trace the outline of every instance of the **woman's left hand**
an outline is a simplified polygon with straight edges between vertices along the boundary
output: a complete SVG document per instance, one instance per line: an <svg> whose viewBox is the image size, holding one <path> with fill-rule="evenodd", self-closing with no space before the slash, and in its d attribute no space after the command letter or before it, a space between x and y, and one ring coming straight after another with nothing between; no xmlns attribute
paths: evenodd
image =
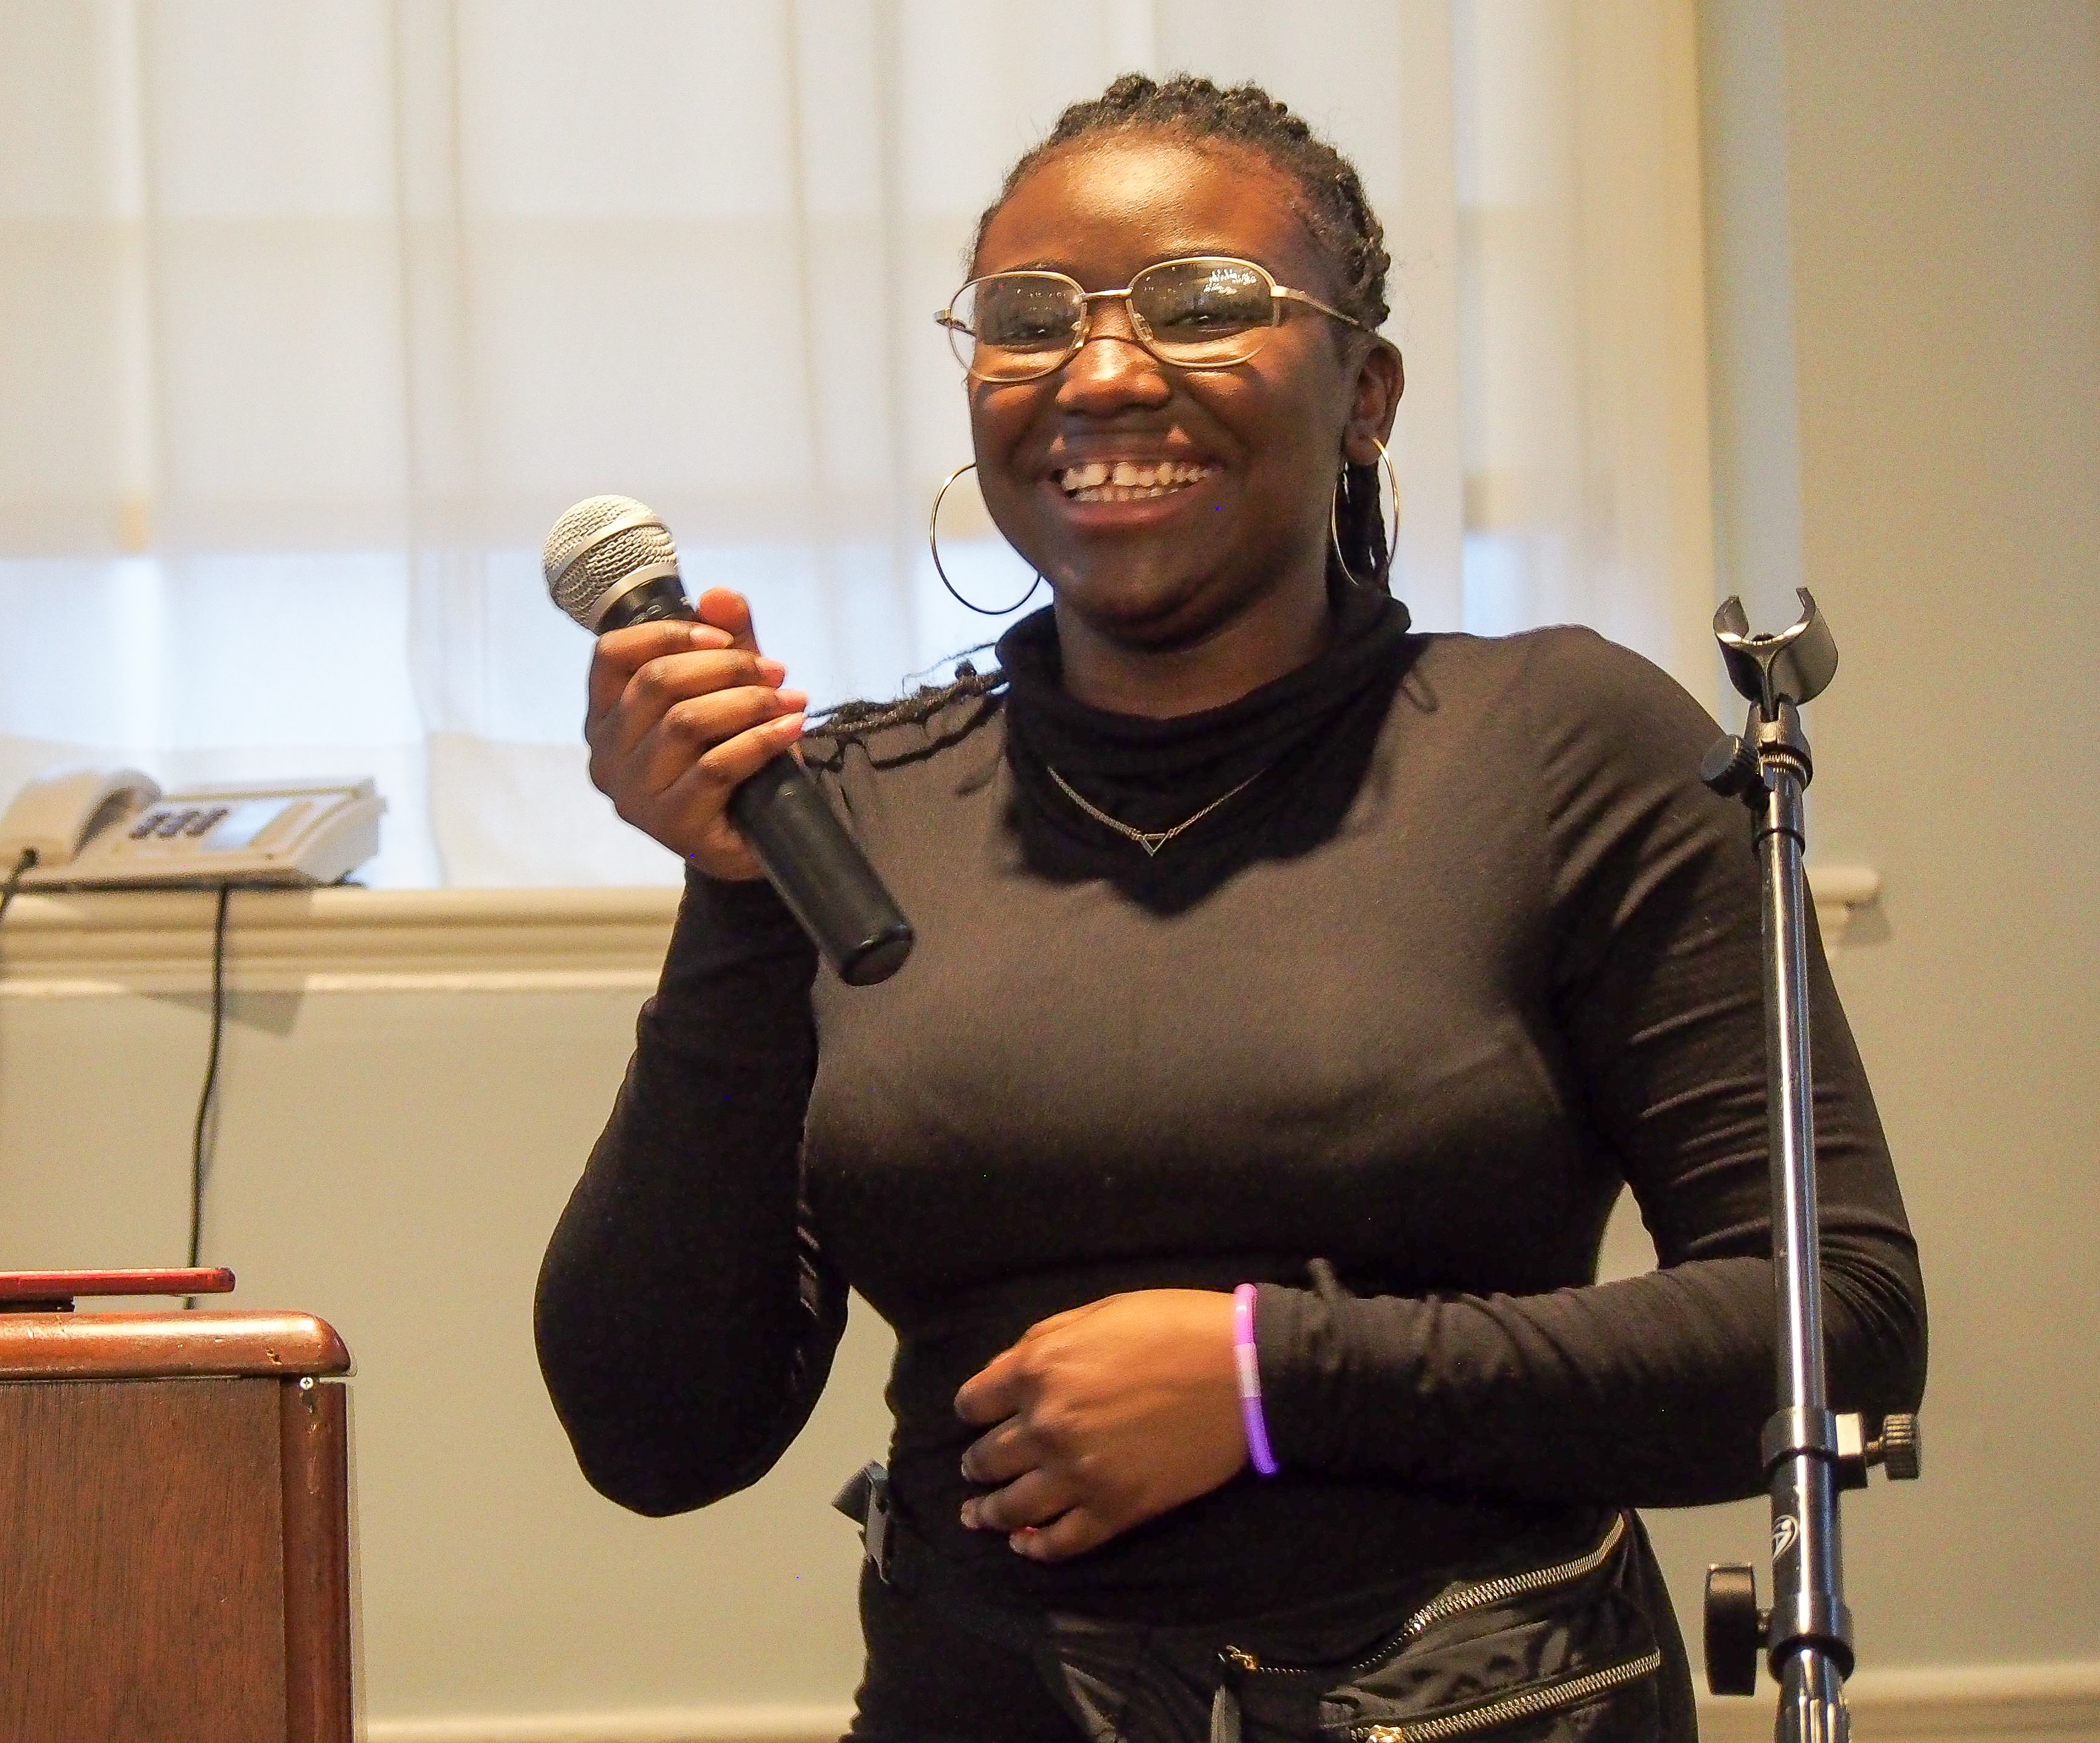
<svg viewBox="0 0 2100 1743"><path fill-rule="evenodd" d="M1109 1297L1040 1321L963 1385L956 1397L956 1411L968 1423L991 1425L964 1453L963 1475L993 1491L964 1504L964 1525L1005 1532L1017 1552L1049 1561L1082 1553L1141 1522L1223 1485L1247 1461L1234 1361L1232 1295L1196 1290L1152 1290Z"/></svg>

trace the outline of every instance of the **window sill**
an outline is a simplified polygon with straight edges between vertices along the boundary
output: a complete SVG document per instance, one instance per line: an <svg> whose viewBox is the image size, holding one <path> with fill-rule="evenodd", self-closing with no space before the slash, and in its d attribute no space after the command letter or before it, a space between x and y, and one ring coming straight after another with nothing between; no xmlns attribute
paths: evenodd
<svg viewBox="0 0 2100 1743"><path fill-rule="evenodd" d="M228 984L245 991L649 991L655 984L681 893L668 888L236 891L227 941ZM19 897L0 925L0 996L92 996L121 992L192 993L209 987L214 897L210 891L30 894ZM1852 916L1878 898L1880 875L1862 866L1812 867L1810 883L1826 947L1836 951Z"/></svg>
<svg viewBox="0 0 2100 1743"><path fill-rule="evenodd" d="M232 899L227 934L227 984L244 991L298 991L648 990L655 985L681 892L676 888L377 890L338 887L311 890L236 890ZM0 928L0 995L37 996L180 992L209 989L215 895L211 891L74 892L19 897Z"/></svg>

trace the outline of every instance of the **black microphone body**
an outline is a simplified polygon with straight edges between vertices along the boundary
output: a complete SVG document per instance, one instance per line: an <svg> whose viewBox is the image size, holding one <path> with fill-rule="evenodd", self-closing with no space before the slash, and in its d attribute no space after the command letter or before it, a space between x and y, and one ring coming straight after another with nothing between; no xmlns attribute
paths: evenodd
<svg viewBox="0 0 2100 1743"><path fill-rule="evenodd" d="M860 848L845 829L807 772L793 756L783 752L734 789L727 805L730 816L753 850L774 886L841 981L863 986L885 980L902 965L915 942L913 929ZM607 604L594 626L602 633L646 622L698 620L675 574L642 581Z"/></svg>

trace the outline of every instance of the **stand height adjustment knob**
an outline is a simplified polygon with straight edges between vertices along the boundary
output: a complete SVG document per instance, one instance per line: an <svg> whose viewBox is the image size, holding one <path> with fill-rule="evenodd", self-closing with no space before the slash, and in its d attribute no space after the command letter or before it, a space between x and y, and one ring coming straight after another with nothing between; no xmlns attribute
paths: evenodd
<svg viewBox="0 0 2100 1743"><path fill-rule="evenodd" d="M1917 1417L1907 1413L1888 1415L1882 1419L1878 1437L1868 1445L1868 1462L1880 1464L1886 1478L1892 1480L1910 1480L1917 1479L1921 1471L1921 1447Z"/></svg>
<svg viewBox="0 0 2100 1743"><path fill-rule="evenodd" d="M1703 1633L1706 1676L1710 1690L1717 1696L1752 1695L1756 1692L1758 1666L1765 1649L1771 1613L1758 1606L1754 1570L1747 1564L1710 1564L1706 1578Z"/></svg>

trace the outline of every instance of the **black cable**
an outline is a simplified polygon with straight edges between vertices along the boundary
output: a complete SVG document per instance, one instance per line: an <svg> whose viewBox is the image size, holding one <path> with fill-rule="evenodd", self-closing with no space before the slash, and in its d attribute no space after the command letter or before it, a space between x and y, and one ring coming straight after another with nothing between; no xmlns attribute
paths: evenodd
<svg viewBox="0 0 2100 1743"><path fill-rule="evenodd" d="M203 1198L208 1167L206 1141L214 1105L223 1035L226 1002L225 973L227 937L232 885L220 885L218 889L213 941L210 1028L206 1066L193 1127L191 1176L191 1209L188 1264L192 1269L199 1267L201 1244ZM25 849L0 886L0 920L3 920L26 872L38 862L36 849ZM195 1308L196 1296L184 1298L184 1308Z"/></svg>
<svg viewBox="0 0 2100 1743"><path fill-rule="evenodd" d="M18 890L22 879L29 869L38 863L38 856L37 849L32 847L23 849L16 862L0 885L0 920L3 920L8 908Z"/></svg>
<svg viewBox="0 0 2100 1743"><path fill-rule="evenodd" d="M7 875L4 885L0 885L0 920L3 920L7 909L17 892L22 878L38 861L38 855L35 848L24 848L17 861Z"/></svg>
<svg viewBox="0 0 2100 1743"><path fill-rule="evenodd" d="M210 1032L205 1073L198 1102L193 1132L191 1179L191 1214L188 1264L196 1269L200 1263L204 1192L207 1170L206 1138L215 1097L223 1030L225 1005L224 975L227 923L232 885L218 886L213 943ZM184 1309L193 1308L196 1298L185 1297Z"/></svg>

